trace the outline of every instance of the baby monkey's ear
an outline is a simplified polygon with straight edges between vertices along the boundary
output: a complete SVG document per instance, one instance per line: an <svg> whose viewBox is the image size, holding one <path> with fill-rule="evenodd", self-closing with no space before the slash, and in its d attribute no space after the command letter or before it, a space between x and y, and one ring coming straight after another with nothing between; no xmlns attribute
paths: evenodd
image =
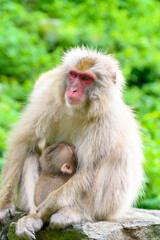
<svg viewBox="0 0 160 240"><path fill-rule="evenodd" d="M63 173L72 174L73 173L73 169L71 165L67 163L64 163L61 168L61 172Z"/></svg>

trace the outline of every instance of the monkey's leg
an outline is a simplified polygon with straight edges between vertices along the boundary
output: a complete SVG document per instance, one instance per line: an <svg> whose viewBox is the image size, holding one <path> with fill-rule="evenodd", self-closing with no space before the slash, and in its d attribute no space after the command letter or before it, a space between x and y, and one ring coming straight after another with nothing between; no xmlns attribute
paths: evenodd
<svg viewBox="0 0 160 240"><path fill-rule="evenodd" d="M135 199L136 194L138 189L141 182L141 169L140 165L135 167L135 157L132 152L125 148L117 147L110 155L110 159L104 159L97 171L94 188L93 197L93 205L91 211L90 209L93 219L98 220L107 220L114 219L123 214L123 212L127 210L131 205Z"/></svg>
<svg viewBox="0 0 160 240"><path fill-rule="evenodd" d="M50 225L51 229L58 228L63 228L75 223L79 223L83 221L84 219L84 217L82 213L78 208L74 207L64 207L59 210L54 214L51 216L50 221Z"/></svg>
<svg viewBox="0 0 160 240"><path fill-rule="evenodd" d="M32 215L25 216L18 220L16 228L16 234L20 237L25 237L27 236L31 238L35 239L35 232L39 231L42 227L43 225L43 221L36 215L38 214L30 214Z"/></svg>
<svg viewBox="0 0 160 240"><path fill-rule="evenodd" d="M19 195L20 201L20 208L26 210L30 212L30 215L23 217L22 218L18 220L16 228L16 234L21 237L23 236L27 236L33 238L35 238L35 232L36 232L41 229L41 228L43 224L42 220L36 215L36 209L37 209L34 203L34 197L35 185L39 175L39 158L38 154L34 153L27 157L27 158L24 165L22 174L22 178L20 188L20 197Z"/></svg>
<svg viewBox="0 0 160 240"><path fill-rule="evenodd" d="M36 153L31 153L27 158L25 161L23 169L21 182L20 187L20 192L18 197L19 201L19 203L18 207L23 210L25 210L31 214L35 213L36 211L36 207L34 203L34 197L35 185L37 180L39 176L39 155Z"/></svg>
<svg viewBox="0 0 160 240"><path fill-rule="evenodd" d="M0 220L4 219L8 212L14 209L14 204L16 189L20 179L22 172L23 166L27 156L30 151L30 147L28 145L29 137L31 129L32 128L24 128L25 124L24 125L22 121L22 126L21 126L15 130L15 132L12 137L12 140L10 140L10 150L7 156L8 161L7 161L5 166L2 172L2 187L0 191Z"/></svg>
<svg viewBox="0 0 160 240"><path fill-rule="evenodd" d="M22 177L22 181L20 189L20 208L24 210L26 210L33 213L33 210L36 211L34 203L34 191L35 183L38 177L38 155L36 154L31 154L26 160L23 168ZM6 215L9 213L13 216L15 211L14 200L15 190L20 177L20 171L18 171L20 166L17 164L21 164L18 162L14 162L16 163L11 166L11 162L8 162L6 166L11 175L9 177L7 173L5 174L4 175L3 186L0 193L0 221L3 222Z"/></svg>
<svg viewBox="0 0 160 240"><path fill-rule="evenodd" d="M14 205L15 195L17 185L20 178L22 166L20 161L19 163L17 158L15 162L11 160L12 161L7 162L7 163L2 173L3 177L4 176L2 180L2 188L0 191L0 220L1 222L10 211L11 215L14 215L14 211L15 209ZM21 157L20 155L17 157Z"/></svg>

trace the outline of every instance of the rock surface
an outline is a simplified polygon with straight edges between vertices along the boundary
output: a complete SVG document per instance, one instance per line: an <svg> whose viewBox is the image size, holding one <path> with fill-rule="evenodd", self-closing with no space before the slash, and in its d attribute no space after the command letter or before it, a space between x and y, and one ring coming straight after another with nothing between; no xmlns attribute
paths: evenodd
<svg viewBox="0 0 160 240"><path fill-rule="evenodd" d="M160 210L150 210L136 209L132 209L122 218L115 221L109 221L90 223L91 222L86 222L79 224L77 224L69 228L62 230L42 230L36 234L36 239L39 240L90 240L122 240L160 240ZM22 240L15 235L15 228L17 219L20 215L16 213L16 217L11 221L13 221L10 226L11 220L7 219L7 224L0 229L0 240Z"/></svg>

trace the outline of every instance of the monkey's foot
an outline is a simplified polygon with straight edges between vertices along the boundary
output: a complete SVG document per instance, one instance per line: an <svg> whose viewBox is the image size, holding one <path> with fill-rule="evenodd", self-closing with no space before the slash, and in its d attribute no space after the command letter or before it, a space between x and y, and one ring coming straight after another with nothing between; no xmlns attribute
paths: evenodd
<svg viewBox="0 0 160 240"><path fill-rule="evenodd" d="M16 234L20 237L24 237L28 236L31 239L36 239L35 236L35 232L39 231L42 227L43 225L43 221L35 214L31 214L33 215L30 215L23 217L22 218L18 220L16 228Z"/></svg>
<svg viewBox="0 0 160 240"><path fill-rule="evenodd" d="M62 208L54 214L51 216L50 221L50 227L51 229L58 228L64 228L70 225L75 223L79 223L82 222L83 218L82 214L77 208L71 207L65 207L63 208Z"/></svg>
<svg viewBox="0 0 160 240"><path fill-rule="evenodd" d="M12 216L10 217L14 217L15 215L15 207L13 204L9 207L7 207L5 208L0 210L0 222L3 224L5 224L5 218L8 213Z"/></svg>

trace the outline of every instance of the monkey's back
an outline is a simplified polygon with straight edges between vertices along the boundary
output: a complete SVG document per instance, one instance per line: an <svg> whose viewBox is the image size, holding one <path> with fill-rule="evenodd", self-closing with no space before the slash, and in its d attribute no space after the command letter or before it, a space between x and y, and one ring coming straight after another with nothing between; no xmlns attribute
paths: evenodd
<svg viewBox="0 0 160 240"><path fill-rule="evenodd" d="M41 174L36 183L34 197L34 202L36 206L39 206L47 197L50 193L56 190L68 181L68 180L71 176L64 175L60 174L56 174L44 172L44 173Z"/></svg>

